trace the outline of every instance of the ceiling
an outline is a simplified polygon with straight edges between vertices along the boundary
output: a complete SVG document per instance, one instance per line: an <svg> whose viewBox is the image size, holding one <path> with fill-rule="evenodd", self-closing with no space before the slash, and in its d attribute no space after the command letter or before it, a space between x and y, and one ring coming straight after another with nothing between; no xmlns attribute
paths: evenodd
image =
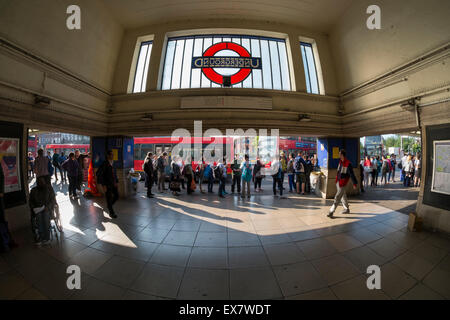
<svg viewBox="0 0 450 320"><path fill-rule="evenodd" d="M284 23L302 27L312 30L326 32L334 25L353 0L230 0L101 0L125 29L129 29L177 20L198 19L237 19L258 20Z"/></svg>

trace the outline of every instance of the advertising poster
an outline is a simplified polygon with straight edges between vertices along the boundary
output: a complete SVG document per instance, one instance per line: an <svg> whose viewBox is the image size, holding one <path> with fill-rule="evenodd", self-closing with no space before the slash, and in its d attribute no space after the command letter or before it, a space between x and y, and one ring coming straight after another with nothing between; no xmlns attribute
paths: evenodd
<svg viewBox="0 0 450 320"><path fill-rule="evenodd" d="M434 192L450 195L450 139L445 141L434 141L434 160L432 182L431 191Z"/></svg>
<svg viewBox="0 0 450 320"><path fill-rule="evenodd" d="M7 193L21 190L20 179L19 175L20 163L19 164L20 156L19 150L20 144L19 139L13 138L0 138L0 163L2 167L5 177L5 193Z"/></svg>

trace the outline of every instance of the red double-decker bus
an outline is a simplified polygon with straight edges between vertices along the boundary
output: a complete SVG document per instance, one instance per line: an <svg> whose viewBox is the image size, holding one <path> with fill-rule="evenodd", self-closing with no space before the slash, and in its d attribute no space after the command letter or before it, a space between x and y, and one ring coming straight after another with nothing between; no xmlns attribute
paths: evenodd
<svg viewBox="0 0 450 320"><path fill-rule="evenodd" d="M180 143L180 147L183 147L183 144L187 144L184 149L190 148L193 152L194 148L194 138L183 138L161 137L144 137L142 138L134 138L134 171L142 171L144 160L148 152L158 155L162 154L163 152L167 152L170 161L171 161L173 148ZM225 137L217 138L213 137L209 138L205 137L202 140L202 152L209 144L222 144L223 150L230 150L232 155L234 151L233 142L233 138ZM198 164L192 161L192 167L195 171L198 165ZM228 173L232 172L228 163ZM191 158L194 159L194 155L192 153ZM182 157L182 154L178 155Z"/></svg>
<svg viewBox="0 0 450 320"><path fill-rule="evenodd" d="M172 139L172 137L144 137L140 138L134 138L134 171L142 171L142 166L145 158L148 152L158 155L167 152L170 161L172 157L172 151L175 145L185 143L190 146L185 146L193 150L194 144L194 138L181 138ZM316 138L288 137L283 137L278 139L279 147L280 151L285 151L286 156L290 153L296 153L300 150L312 154L316 152ZM235 138L231 137L214 137L208 138L204 137L202 140L202 152L209 144L222 143L223 145L223 150L229 152L233 155L235 150L234 145ZM192 162L192 166L195 171L197 163ZM231 173L230 164L228 164L228 173ZM270 167L270 160L265 164ZM194 157L192 153L192 160Z"/></svg>
<svg viewBox="0 0 450 320"><path fill-rule="evenodd" d="M75 150L79 150L82 153L88 153L90 149L90 144L48 144L45 146L45 150L54 153L56 152L60 154L62 151L67 157L70 152L75 152Z"/></svg>
<svg viewBox="0 0 450 320"><path fill-rule="evenodd" d="M310 155L311 155L317 152L316 149L317 144L316 142L316 138L302 137L286 137L279 139L279 147L280 151L284 151L287 156L293 152L296 156L299 151L305 152Z"/></svg>
<svg viewBox="0 0 450 320"><path fill-rule="evenodd" d="M32 152L31 153L34 158L37 156L38 140L37 136L29 136L28 139L28 152Z"/></svg>

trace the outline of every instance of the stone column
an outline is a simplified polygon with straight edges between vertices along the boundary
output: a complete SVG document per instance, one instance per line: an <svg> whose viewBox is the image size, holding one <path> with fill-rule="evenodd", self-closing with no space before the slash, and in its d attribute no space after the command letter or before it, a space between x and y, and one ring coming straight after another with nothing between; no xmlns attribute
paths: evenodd
<svg viewBox="0 0 450 320"><path fill-rule="evenodd" d="M105 137L92 137L91 144L94 171L96 171L106 158L106 154L108 150L112 150L114 155L114 166L116 170L119 182L118 188L120 197L127 197L130 193L130 182L128 176L130 169L134 167L134 140L132 137L122 136L109 136Z"/></svg>
<svg viewBox="0 0 450 320"><path fill-rule="evenodd" d="M345 149L347 153L347 157L350 161L353 167L355 175L358 181L358 187L360 183L359 166L359 138L319 138L317 142L317 153L319 165L323 174L320 179L319 188L316 188L316 194L325 199L330 199L334 197L336 193L336 183L335 181L337 173L337 169L339 162L339 153L340 149ZM359 189L353 190L351 180L347 186L347 195L359 194Z"/></svg>

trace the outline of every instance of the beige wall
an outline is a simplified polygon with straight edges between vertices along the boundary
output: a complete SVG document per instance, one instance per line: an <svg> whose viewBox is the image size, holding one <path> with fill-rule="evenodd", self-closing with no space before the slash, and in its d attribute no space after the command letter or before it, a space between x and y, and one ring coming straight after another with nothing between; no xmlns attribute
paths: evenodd
<svg viewBox="0 0 450 320"><path fill-rule="evenodd" d="M74 1L66 0L41 0L37 1L31 0L0 0L0 36L14 42L28 51L34 53L47 60L64 68L99 87L105 90L110 90L118 52L123 33L122 27L114 20L106 8L99 1L83 0ZM66 19L70 16L66 13L67 7L72 4L78 4L81 8L81 30L68 30L66 26Z"/></svg>
<svg viewBox="0 0 450 320"><path fill-rule="evenodd" d="M450 41L450 25L449 21L450 1L446 0L380 0L376 1L368 0L355 0L332 30L330 34L330 45L336 67L338 90L342 92L382 74L390 71L394 68L414 58ZM381 9L381 30L369 30L366 26L366 20L369 16L366 12L367 7L373 4L379 5Z"/></svg>

